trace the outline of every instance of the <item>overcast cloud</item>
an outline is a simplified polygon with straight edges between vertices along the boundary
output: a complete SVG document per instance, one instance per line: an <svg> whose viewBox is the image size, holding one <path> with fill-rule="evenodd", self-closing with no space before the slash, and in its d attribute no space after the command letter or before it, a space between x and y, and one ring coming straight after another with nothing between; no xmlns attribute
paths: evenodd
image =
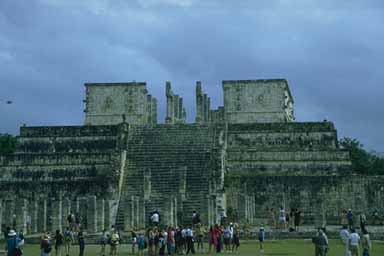
<svg viewBox="0 0 384 256"><path fill-rule="evenodd" d="M0 100L14 100L12 105L0 103L0 131L17 134L20 125L74 125L83 123L84 82L147 81L149 92L159 99L159 121L163 122L165 114L165 80L171 80L174 92L185 98L189 122L194 120L195 106L195 80L202 80L204 89L210 96L215 107L222 104L221 80L230 79L288 78L295 101L296 117L298 121L319 121L325 118L334 122L339 131L339 137L345 136L357 138L370 149L384 152L384 85L384 1L355 0L343 1L325 0L319 1L297 0L264 1L152 0L122 1L72 0L0 0Z"/></svg>

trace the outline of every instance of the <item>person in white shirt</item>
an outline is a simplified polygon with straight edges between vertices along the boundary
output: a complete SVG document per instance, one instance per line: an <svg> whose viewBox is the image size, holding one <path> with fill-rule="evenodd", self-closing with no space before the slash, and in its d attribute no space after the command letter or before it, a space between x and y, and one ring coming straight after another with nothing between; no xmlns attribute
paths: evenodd
<svg viewBox="0 0 384 256"><path fill-rule="evenodd" d="M344 256L350 256L349 244L350 240L350 235L348 229L349 228L345 225L344 225L340 232L340 237L344 245Z"/></svg>
<svg viewBox="0 0 384 256"><path fill-rule="evenodd" d="M285 229L286 227L286 217L285 210L283 206L280 207L279 218L279 223L280 229Z"/></svg>
<svg viewBox="0 0 384 256"><path fill-rule="evenodd" d="M159 223L159 214L156 212L154 212L151 217L151 221L153 224L153 225L157 226Z"/></svg>
<svg viewBox="0 0 384 256"><path fill-rule="evenodd" d="M363 252L363 256L369 256L372 248L372 246L369 234L367 230L366 231L366 227L364 230L363 228L362 244Z"/></svg>
<svg viewBox="0 0 384 256"><path fill-rule="evenodd" d="M356 233L355 229L353 229L351 230L350 239L350 247L351 255L354 256L358 256L359 254L359 246L360 236Z"/></svg>
<svg viewBox="0 0 384 256"><path fill-rule="evenodd" d="M186 254L188 254L191 250L192 254L195 254L194 243L193 236L193 232L191 228L192 227L188 227L188 229L186 231L187 248Z"/></svg>

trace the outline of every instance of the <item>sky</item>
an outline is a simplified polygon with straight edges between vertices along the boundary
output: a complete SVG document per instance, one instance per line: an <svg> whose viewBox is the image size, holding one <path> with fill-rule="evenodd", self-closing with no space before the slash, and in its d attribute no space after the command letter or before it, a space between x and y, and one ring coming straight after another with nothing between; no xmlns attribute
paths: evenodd
<svg viewBox="0 0 384 256"><path fill-rule="evenodd" d="M329 0L314 1L304 0L260 0L256 1L240 0L71 0L0 0L0 133L18 134L20 125L81 125L84 120L84 82L119 82L146 81L149 92L158 99L159 122L164 122L165 112L165 81L171 80L174 93L181 95L186 105L188 120L193 122L195 114L195 84L198 79L202 81L204 90L210 96L213 108L223 104L221 80L271 79L284 78L288 80L295 102L295 115L298 122L330 120L336 124L339 137L357 138L367 149L384 152L384 1L358 0L339 1ZM14 104L5 104L7 100L12 100Z"/></svg>

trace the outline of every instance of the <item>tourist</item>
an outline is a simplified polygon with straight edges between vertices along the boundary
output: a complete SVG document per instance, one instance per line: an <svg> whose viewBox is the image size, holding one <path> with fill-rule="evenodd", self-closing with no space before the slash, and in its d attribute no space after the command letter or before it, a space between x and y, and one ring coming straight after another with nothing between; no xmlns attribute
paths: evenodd
<svg viewBox="0 0 384 256"><path fill-rule="evenodd" d="M380 218L379 213L377 209L375 209L372 215L372 225L379 225L380 223Z"/></svg>
<svg viewBox="0 0 384 256"><path fill-rule="evenodd" d="M75 227L77 232L78 232L80 231L82 218L81 219L80 213L77 212L75 215Z"/></svg>
<svg viewBox="0 0 384 256"><path fill-rule="evenodd" d="M18 245L18 247L22 255L23 249L23 245L24 247L25 240L23 232L23 230L19 230L21 231L17 234L19 242Z"/></svg>
<svg viewBox="0 0 384 256"><path fill-rule="evenodd" d="M186 254L189 254L189 252L192 252L192 254L195 254L194 244L194 240L193 238L194 236L192 228L189 226L186 230L186 237L187 247Z"/></svg>
<svg viewBox="0 0 384 256"><path fill-rule="evenodd" d="M50 256L50 254L52 250L52 246L49 234L47 233L45 234L44 234L41 240L40 245L41 256Z"/></svg>
<svg viewBox="0 0 384 256"><path fill-rule="evenodd" d="M182 238L181 229L180 227L176 227L176 230L174 232L175 248L175 252L178 254L182 253Z"/></svg>
<svg viewBox="0 0 384 256"><path fill-rule="evenodd" d="M238 253L238 249L240 245L240 235L239 226L236 222L233 226L233 230L232 247L232 252L236 253L236 254Z"/></svg>
<svg viewBox="0 0 384 256"><path fill-rule="evenodd" d="M114 228L112 234L111 233L110 246L110 255L112 256L117 256L118 246L120 242L120 237L118 233L118 230Z"/></svg>
<svg viewBox="0 0 384 256"><path fill-rule="evenodd" d="M350 247L351 255L354 256L359 256L359 245L360 237L356 232L354 228L351 230L350 239Z"/></svg>
<svg viewBox="0 0 384 256"><path fill-rule="evenodd" d="M72 243L74 242L74 238L72 230L68 227L67 227L65 232L64 233L65 250L66 256L68 256L70 255L70 251Z"/></svg>
<svg viewBox="0 0 384 256"><path fill-rule="evenodd" d="M348 226L348 224L347 211L345 210L343 210L341 214L341 225L344 226L344 225Z"/></svg>
<svg viewBox="0 0 384 256"><path fill-rule="evenodd" d="M184 254L187 249L187 245L186 234L187 230L184 226L182 229L181 227L181 238L182 250L182 254Z"/></svg>
<svg viewBox="0 0 384 256"><path fill-rule="evenodd" d="M286 227L286 216L285 211L283 206L280 207L279 216L279 225L280 229L285 229Z"/></svg>
<svg viewBox="0 0 384 256"><path fill-rule="evenodd" d="M147 231L148 245L148 255L150 256L154 256L155 254L155 240L156 232L155 228L156 227L152 228Z"/></svg>
<svg viewBox="0 0 384 256"><path fill-rule="evenodd" d="M340 237L344 246L344 256L350 256L349 244L350 242L350 236L347 225L344 225L341 230L340 233Z"/></svg>
<svg viewBox="0 0 384 256"><path fill-rule="evenodd" d="M289 215L287 218L287 222L289 223L289 231L292 232L295 230L294 225L294 215L295 209L293 208L291 208Z"/></svg>
<svg viewBox="0 0 384 256"><path fill-rule="evenodd" d="M276 216L274 208L270 208L269 211L269 224L271 228L272 230L272 228L276 228Z"/></svg>
<svg viewBox="0 0 384 256"><path fill-rule="evenodd" d="M300 210L298 209L296 209L294 213L294 227L295 231L299 231L299 227L301 223L301 216L302 214Z"/></svg>
<svg viewBox="0 0 384 256"><path fill-rule="evenodd" d="M138 256L143 256L144 254L144 250L146 246L145 237L143 233L139 233L137 239L138 252Z"/></svg>
<svg viewBox="0 0 384 256"><path fill-rule="evenodd" d="M192 214L192 224L195 225L201 222L200 217L200 215L195 209Z"/></svg>
<svg viewBox="0 0 384 256"><path fill-rule="evenodd" d="M197 246L197 250L201 253L203 253L203 238L205 233L205 229L204 228L201 224L202 223L198 223L196 227Z"/></svg>
<svg viewBox="0 0 384 256"><path fill-rule="evenodd" d="M15 231L14 230L10 230L8 234L7 233L6 246L7 256L16 256L21 255L22 252L21 251L19 248L20 239L18 237Z"/></svg>
<svg viewBox="0 0 384 256"><path fill-rule="evenodd" d="M362 244L363 252L362 256L370 256L371 246L372 248L370 237L368 231L365 229L363 229Z"/></svg>
<svg viewBox="0 0 384 256"><path fill-rule="evenodd" d="M106 230L105 228L102 232L99 242L101 248L100 249L100 256L105 256L106 254L106 246L108 243L109 239L109 235Z"/></svg>
<svg viewBox="0 0 384 256"><path fill-rule="evenodd" d="M78 238L79 250L79 256L83 256L84 255L85 247L85 239L82 231L80 230L78 234Z"/></svg>
<svg viewBox="0 0 384 256"><path fill-rule="evenodd" d="M63 241L63 236L61 232L59 231L61 230L56 230L55 237L54 235L55 245L55 255L57 256L61 256Z"/></svg>
<svg viewBox="0 0 384 256"><path fill-rule="evenodd" d="M350 230L354 229L354 227L353 214L351 209L349 209L347 213L347 215L348 225Z"/></svg>
<svg viewBox="0 0 384 256"><path fill-rule="evenodd" d="M154 242L154 256L157 256L159 248L159 238L161 230L157 229L159 228L157 227L154 228L155 233Z"/></svg>
<svg viewBox="0 0 384 256"><path fill-rule="evenodd" d="M221 242L223 231L222 227L217 224L215 224L215 227L213 232L214 232L216 240L216 253L221 253L222 246Z"/></svg>
<svg viewBox="0 0 384 256"><path fill-rule="evenodd" d="M134 230L132 230L131 233L131 250L132 254L135 254L135 248L137 244L137 236Z"/></svg>
<svg viewBox="0 0 384 256"><path fill-rule="evenodd" d="M329 248L328 247L328 239L323 229L318 229L316 236L312 238L312 242L315 246L315 256L326 256Z"/></svg>
<svg viewBox="0 0 384 256"><path fill-rule="evenodd" d="M158 243L159 253L158 255L160 256L164 256L165 254L166 241L167 233L166 231L160 230L159 234L158 235Z"/></svg>
<svg viewBox="0 0 384 256"><path fill-rule="evenodd" d="M224 231L223 238L224 242L225 250L227 253L231 251L230 249L231 245L230 246L231 238L231 230L229 225Z"/></svg>
<svg viewBox="0 0 384 256"><path fill-rule="evenodd" d="M211 254L212 246L215 247L216 247L216 240L215 236L214 229L211 225L208 233L209 238L208 236L208 244L209 246L208 253Z"/></svg>
<svg viewBox="0 0 384 256"><path fill-rule="evenodd" d="M263 242L264 244L265 236L265 232L264 227L260 227L258 235L259 243L259 245L260 253L264 253Z"/></svg>
<svg viewBox="0 0 384 256"><path fill-rule="evenodd" d="M73 232L75 229L75 215L71 212L67 217L67 218L68 225Z"/></svg>
<svg viewBox="0 0 384 256"><path fill-rule="evenodd" d="M365 230L366 224L367 224L367 220L366 215L362 212L359 216L360 228L361 230Z"/></svg>
<svg viewBox="0 0 384 256"><path fill-rule="evenodd" d="M28 215L26 217L26 234L30 234L32 233L32 229L30 228L32 228L31 223L31 217L32 216Z"/></svg>
<svg viewBox="0 0 384 256"><path fill-rule="evenodd" d="M173 256L175 252L175 233L172 227L168 227L167 236L167 248L168 256Z"/></svg>
<svg viewBox="0 0 384 256"><path fill-rule="evenodd" d="M157 226L159 225L160 220L160 216L159 211L155 211L151 214L150 218L152 225Z"/></svg>
<svg viewBox="0 0 384 256"><path fill-rule="evenodd" d="M326 234L324 229L320 229L319 232L319 236L318 245L319 243L320 256L326 256L328 252L329 248L328 249L329 244L327 235Z"/></svg>

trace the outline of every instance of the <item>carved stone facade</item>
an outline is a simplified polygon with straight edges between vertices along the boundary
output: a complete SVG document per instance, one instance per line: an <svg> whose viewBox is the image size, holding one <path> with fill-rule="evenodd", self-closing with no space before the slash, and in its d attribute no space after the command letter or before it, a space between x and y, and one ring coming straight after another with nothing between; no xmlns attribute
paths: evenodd
<svg viewBox="0 0 384 256"><path fill-rule="evenodd" d="M30 221L33 233L61 228L66 224L66 216L71 212L78 212L82 217L85 228L90 232L98 232L114 223L126 230L147 225L150 211L160 210L163 224L177 225L189 223L193 209L199 211L204 224L213 224L219 221L221 215L229 212L240 221L254 224L265 223L267 208L292 207L303 209L306 223L336 223L341 209L352 208L357 211L376 208L383 213L384 179L380 177L363 177L352 174L349 152L339 149L336 129L331 122L293 122L293 101L286 80L248 80L244 81L223 81L224 106L211 111L209 97L203 92L201 82L196 84L196 123L186 124L182 98L172 92L170 82L166 84L167 107L166 124L157 124L157 100L147 94L145 83L101 84L87 84L86 111L86 126L21 127L15 154L0 157L0 223L25 228Z"/></svg>
<svg viewBox="0 0 384 256"><path fill-rule="evenodd" d="M141 125L157 123L157 100L150 95L147 95L146 83L140 82L132 82L130 83L86 83L86 98L84 101L86 105L84 112L86 113L85 118L85 125L115 125L123 122L127 122L131 124L137 124Z"/></svg>

